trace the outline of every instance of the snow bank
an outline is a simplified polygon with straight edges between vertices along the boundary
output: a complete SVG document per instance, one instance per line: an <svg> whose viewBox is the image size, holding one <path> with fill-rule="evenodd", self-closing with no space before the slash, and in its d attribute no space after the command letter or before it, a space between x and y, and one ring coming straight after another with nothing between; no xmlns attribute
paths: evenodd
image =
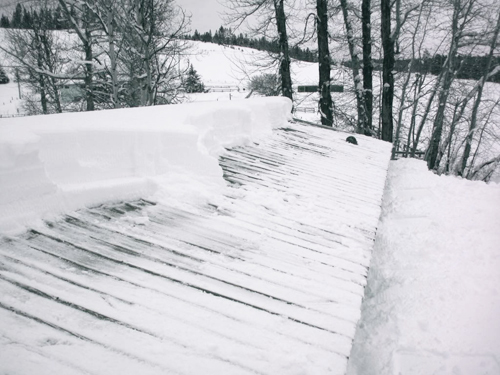
<svg viewBox="0 0 500 375"><path fill-rule="evenodd" d="M220 151L227 147L252 141L269 134L273 128L281 126L290 118L291 102L284 98L263 98L242 101L218 103L200 103L142 108L18 118L1 120L0 127L0 233L9 234L21 231L28 225L34 225L37 220L90 205L95 205L105 201L144 197L149 197L156 193L160 197L174 197L187 200L186 194L191 193L190 197L220 188L224 183L217 158Z"/></svg>
<svg viewBox="0 0 500 375"><path fill-rule="evenodd" d="M424 162L410 159L393 162L390 168L384 199L382 216L377 235L362 312L351 354L348 374L370 375L389 374L416 375L441 374L500 374L500 185L469 181L454 177L438 176L428 171Z"/></svg>

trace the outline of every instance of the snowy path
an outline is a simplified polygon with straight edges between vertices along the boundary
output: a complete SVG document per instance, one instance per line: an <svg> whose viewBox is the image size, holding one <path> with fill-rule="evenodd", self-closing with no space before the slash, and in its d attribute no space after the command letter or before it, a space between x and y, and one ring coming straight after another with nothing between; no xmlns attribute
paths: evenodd
<svg viewBox="0 0 500 375"><path fill-rule="evenodd" d="M209 205L178 202L156 204L147 200L112 203L71 213L17 237L0 239L0 373L43 374L344 374L360 310L379 215L390 150L385 143L359 136L359 147L346 143L345 134L293 124L257 144L233 149L221 155L220 162L229 185L222 196L212 199Z"/></svg>
<svg viewBox="0 0 500 375"><path fill-rule="evenodd" d="M369 375L488 375L500 375L500 185L468 181L453 177L437 176L427 171L424 161L400 160L391 164L384 200L383 212L369 275L366 299L363 303L362 317L355 339L348 374Z"/></svg>

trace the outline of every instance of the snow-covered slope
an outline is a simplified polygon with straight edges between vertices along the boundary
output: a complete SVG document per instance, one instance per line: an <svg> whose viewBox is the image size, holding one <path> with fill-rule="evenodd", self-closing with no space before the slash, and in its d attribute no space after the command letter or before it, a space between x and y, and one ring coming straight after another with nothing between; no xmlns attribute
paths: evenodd
<svg viewBox="0 0 500 375"><path fill-rule="evenodd" d="M11 80L8 84L0 84L0 118L5 117L10 117L14 116L19 115L22 106L22 102L19 96L19 91L17 83L16 83Z"/></svg>
<svg viewBox="0 0 500 375"><path fill-rule="evenodd" d="M267 52L245 47L219 45L214 43L190 42L192 49L191 55L189 61L199 73L204 83L209 86L226 85L234 85L244 88L248 85L249 78L255 75L261 74L266 71L266 66L270 60L269 54ZM294 84L317 84L319 79L318 64L303 62L293 60L292 65L292 76ZM275 73L276 69L269 67L267 69L269 73Z"/></svg>

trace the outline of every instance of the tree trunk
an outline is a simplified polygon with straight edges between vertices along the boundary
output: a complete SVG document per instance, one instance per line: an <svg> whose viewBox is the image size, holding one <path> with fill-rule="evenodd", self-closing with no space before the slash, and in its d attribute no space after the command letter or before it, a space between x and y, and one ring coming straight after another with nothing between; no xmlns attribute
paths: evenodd
<svg viewBox="0 0 500 375"><path fill-rule="evenodd" d="M86 65L85 63L85 77L84 81L85 85L86 111L93 111L95 108L94 102L93 85L93 68L92 63L89 63L89 61L92 61L93 56L92 52L92 48L89 43L85 43L84 48Z"/></svg>
<svg viewBox="0 0 500 375"><path fill-rule="evenodd" d="M357 127L356 131L359 133L365 133L366 116L364 99L363 86L361 82L361 76L359 70L360 63L356 50L353 27L349 18L347 0L340 0L347 36L350 55L351 56L353 77L357 106Z"/></svg>
<svg viewBox="0 0 500 375"><path fill-rule="evenodd" d="M37 74L38 80L39 81L40 97L42 109L42 114L48 114L48 104L46 87L45 76L41 74ZM37 51L36 56L37 61L37 65L40 70L44 70L43 63L43 50L41 42L40 37L37 30L34 30L35 43L35 47Z"/></svg>
<svg viewBox="0 0 500 375"><path fill-rule="evenodd" d="M53 62L53 52L51 47L53 46L50 40L50 36L46 34L51 32L46 29L40 31L40 42L43 47L44 55L45 62L49 71L51 72L55 72L55 68ZM49 83L50 91L49 91L53 101L55 108L56 113L62 113L62 109L57 79L53 77L47 77L47 82ZM44 25L44 27L48 27L48 25Z"/></svg>
<svg viewBox="0 0 500 375"><path fill-rule="evenodd" d="M402 88L400 102L398 112L398 118L397 122L395 138L393 147L392 152L392 159L395 159L395 154L396 148L399 148L401 129L402 129L403 117L404 108L406 100L406 94L411 77L411 71L413 63L413 57L409 64L408 71L405 81Z"/></svg>
<svg viewBox="0 0 500 375"><path fill-rule="evenodd" d="M330 88L331 83L331 79L330 75L331 71L331 62L328 41L329 43L328 32L328 15L327 0L317 0L317 27L318 45L319 67L319 81L320 99L319 104L322 124L328 126L333 126L333 121L332 100Z"/></svg>
<svg viewBox="0 0 500 375"><path fill-rule="evenodd" d="M274 0L274 4L277 26L277 30L279 38L280 58L280 69L281 87L282 95L293 100L292 89L292 84L290 66L290 61L286 22L286 18L284 8L284 0Z"/></svg>
<svg viewBox="0 0 500 375"><path fill-rule="evenodd" d="M459 1L454 2L453 16L451 28L452 30L452 38L446 62L445 61L442 83L438 98L438 107L433 126L433 130L427 154L427 163L429 170L438 170L438 162L439 150L443 131L445 112L451 86L456 76L455 63L457 56L459 45L465 27L470 21L470 17L475 0L469 0L467 7ZM460 24L460 19L462 20Z"/></svg>
<svg viewBox="0 0 500 375"><path fill-rule="evenodd" d="M434 123L432 135L427 154L427 165L430 170L437 169L438 164L437 163L442 135L443 129L446 105L448 100L449 93L454 77L451 67L448 67L444 74L443 83L438 98L438 107Z"/></svg>
<svg viewBox="0 0 500 375"><path fill-rule="evenodd" d="M414 157L417 150L420 138L422 132L428 116L430 112L433 102L439 86L439 83L442 77L442 73L436 78L436 84L432 90L422 117L420 121L419 127L416 134L415 140L414 140L411 152L411 157ZM422 79L421 85L425 80L425 75Z"/></svg>
<svg viewBox="0 0 500 375"><path fill-rule="evenodd" d="M407 140L407 149L405 155L407 158L411 151L414 156L414 151L412 152L409 144L415 143L415 135L416 119L418 107L418 94L421 90L421 87L423 82L423 78L419 75L417 75L414 85L413 101L412 106L412 112L410 126L408 133Z"/></svg>
<svg viewBox="0 0 500 375"><path fill-rule="evenodd" d="M453 121L450 128L450 131L444 146L442 148L438 156L438 164L441 161L447 149L447 156L445 168L445 173L448 173L450 171L452 146L453 137L458 120L454 121L457 115L460 104L461 103L457 103L454 108Z"/></svg>
<svg viewBox="0 0 500 375"><path fill-rule="evenodd" d="M381 111L382 127L382 140L392 142L393 140L393 115L394 79L393 73L395 62L394 41L391 34L391 0L381 0L381 33L384 56L383 61L383 82L382 105Z"/></svg>
<svg viewBox="0 0 500 375"><path fill-rule="evenodd" d="M109 49L108 53L110 61L110 71L112 90L111 97L112 95L112 103L114 108L119 108L120 106L118 95L118 78L117 65L118 61L117 53L115 48L115 44L114 11L110 5L106 10L106 19L108 39L108 43Z"/></svg>
<svg viewBox="0 0 500 375"><path fill-rule="evenodd" d="M371 51L372 44L371 37L371 0L362 0L362 29L363 51L363 84L364 94L365 114L366 118L365 129L371 132L373 128L372 118L373 112L373 79L372 75L373 69Z"/></svg>
<svg viewBox="0 0 500 375"><path fill-rule="evenodd" d="M84 81L85 88L86 110L92 112L95 108L94 104L93 81L93 67L92 63L93 59L92 48L92 35L89 24L91 13L90 9L87 4L81 4L85 9L81 9L84 26L84 30L81 29L77 21L73 16L72 9L69 8L66 0L57 0L66 17L78 36L82 44L85 56Z"/></svg>
<svg viewBox="0 0 500 375"><path fill-rule="evenodd" d="M92 39L89 22L90 14L90 10L86 6L85 13L85 36L86 36L85 40L82 40L84 49L86 65L85 63L85 86L86 108L87 111L93 111L95 108L94 102L93 83L93 67L92 63L93 57L91 41Z"/></svg>
<svg viewBox="0 0 500 375"><path fill-rule="evenodd" d="M463 176L466 168L468 159L470 155L473 136L477 123L477 115L482 96L484 86L491 68L492 61L497 43L498 36L500 31L500 12L499 12L496 26L490 47L488 58L483 77L478 84L478 92L473 106L470 125L468 134L466 138L466 143L459 173L460 176Z"/></svg>

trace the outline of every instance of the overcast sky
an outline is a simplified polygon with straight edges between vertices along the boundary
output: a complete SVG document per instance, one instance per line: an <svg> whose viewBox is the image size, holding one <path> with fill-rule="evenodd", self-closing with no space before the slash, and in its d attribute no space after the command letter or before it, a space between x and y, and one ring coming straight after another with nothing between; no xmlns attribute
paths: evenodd
<svg viewBox="0 0 500 375"><path fill-rule="evenodd" d="M225 0L176 0L177 4L186 10L188 14L192 14L191 23L192 32L196 29L200 32L205 32L211 30L213 32L223 24L223 20L221 18L220 13L223 13L225 8L220 4Z"/></svg>

